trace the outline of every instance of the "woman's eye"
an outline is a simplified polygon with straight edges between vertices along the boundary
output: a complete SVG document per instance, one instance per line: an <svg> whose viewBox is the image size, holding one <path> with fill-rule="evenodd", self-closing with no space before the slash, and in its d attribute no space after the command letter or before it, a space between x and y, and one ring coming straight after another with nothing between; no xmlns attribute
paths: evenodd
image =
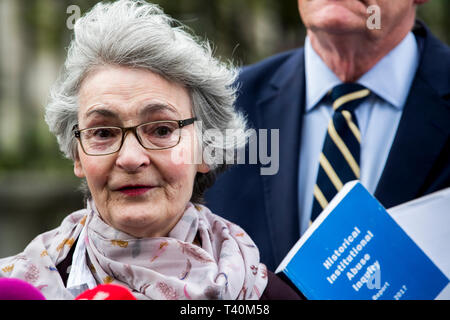
<svg viewBox="0 0 450 320"><path fill-rule="evenodd" d="M146 124L139 128L139 133L142 139L148 140L152 143L155 143L155 141L161 142L163 140L171 140L174 136L174 132L177 130L178 126L176 122L155 122Z"/></svg>
<svg viewBox="0 0 450 320"><path fill-rule="evenodd" d="M106 128L99 128L101 129L97 129L93 132L93 136L97 138L103 138L101 139L111 138L115 136L114 130Z"/></svg>
<svg viewBox="0 0 450 320"><path fill-rule="evenodd" d="M172 133L172 129L170 127L166 126L158 126L154 131L154 132L157 136L162 137L170 135Z"/></svg>

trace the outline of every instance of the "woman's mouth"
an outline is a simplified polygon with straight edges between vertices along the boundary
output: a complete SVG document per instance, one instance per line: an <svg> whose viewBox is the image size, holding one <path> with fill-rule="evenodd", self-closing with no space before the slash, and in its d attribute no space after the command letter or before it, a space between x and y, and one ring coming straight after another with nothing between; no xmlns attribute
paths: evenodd
<svg viewBox="0 0 450 320"><path fill-rule="evenodd" d="M142 195L154 187L146 185L145 185L126 185L128 186L124 186L116 190L128 196L133 196L131 197Z"/></svg>

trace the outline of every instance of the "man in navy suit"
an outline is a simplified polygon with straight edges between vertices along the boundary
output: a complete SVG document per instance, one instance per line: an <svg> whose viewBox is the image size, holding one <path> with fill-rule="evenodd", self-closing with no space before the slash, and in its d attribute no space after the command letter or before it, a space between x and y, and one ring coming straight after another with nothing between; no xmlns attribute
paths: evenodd
<svg viewBox="0 0 450 320"><path fill-rule="evenodd" d="M306 47L279 54L243 69L238 80L240 86L237 107L246 113L250 126L259 129L279 129L279 171L272 175L263 175L260 170L263 165L242 164L233 166L218 178L214 186L207 192L206 203L215 212L241 225L252 237L260 249L262 260L273 271L308 226L311 216L313 192L318 170L318 160L332 112L327 93L340 83L353 82L363 85L372 93L355 111L361 134L361 182L387 208L450 186L450 49L433 36L423 24L415 20L416 6L428 0L376 0L368 1L298 0L299 12L307 30ZM369 28L368 5L376 5L380 28Z"/></svg>

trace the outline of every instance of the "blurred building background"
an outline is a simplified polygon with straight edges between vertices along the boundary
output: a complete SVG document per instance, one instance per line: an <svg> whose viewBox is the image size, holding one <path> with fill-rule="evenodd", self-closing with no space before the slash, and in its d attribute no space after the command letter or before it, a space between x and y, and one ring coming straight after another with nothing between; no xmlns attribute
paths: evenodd
<svg viewBox="0 0 450 320"><path fill-rule="evenodd" d="M78 189L79 181L73 175L72 163L64 158L59 151L55 139L49 132L44 119L44 108L49 90L63 63L71 32L66 23L74 11L66 12L69 5L77 5L83 14L98 1L86 0L0 0L0 258L22 251L26 244L38 234L58 226L66 214L83 207L82 196ZM305 31L298 14L296 0L177 0L155 0L167 13L186 24L198 35L213 41L216 54L241 65L252 63L275 53L301 46L304 40ZM450 0L433 0L419 9L418 15L443 42L450 43Z"/></svg>

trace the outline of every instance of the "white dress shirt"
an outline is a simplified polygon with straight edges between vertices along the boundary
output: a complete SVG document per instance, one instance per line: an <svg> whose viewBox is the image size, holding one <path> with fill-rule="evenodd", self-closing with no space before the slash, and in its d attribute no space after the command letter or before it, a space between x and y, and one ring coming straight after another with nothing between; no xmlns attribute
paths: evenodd
<svg viewBox="0 0 450 320"><path fill-rule="evenodd" d="M387 159L413 79L417 70L419 59L419 50L414 36L411 31L395 48L356 82L371 90L373 94L359 105L355 112L361 136L360 181L372 194L374 193ZM337 85L342 83L323 61L311 46L310 39L306 36L305 45L305 70L306 88L305 111L303 120L299 170L299 193L300 231L302 235L308 227L311 214L313 199L313 188L316 182L320 155L330 119L332 118L333 112L330 101L323 99L327 92Z"/></svg>

